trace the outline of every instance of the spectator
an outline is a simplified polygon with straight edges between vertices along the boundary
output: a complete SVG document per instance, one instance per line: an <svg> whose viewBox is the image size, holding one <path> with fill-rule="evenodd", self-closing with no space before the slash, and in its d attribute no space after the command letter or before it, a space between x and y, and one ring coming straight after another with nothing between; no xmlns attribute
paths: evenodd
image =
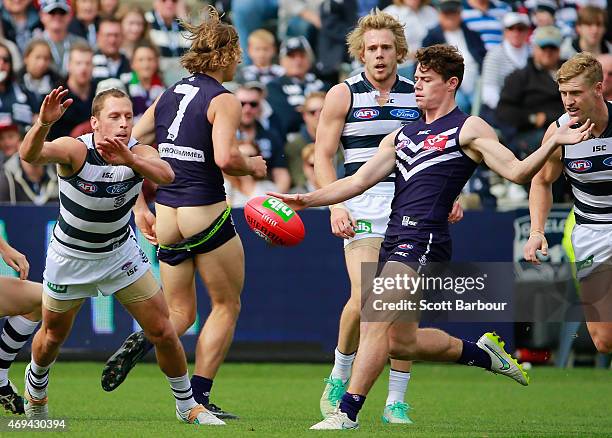
<svg viewBox="0 0 612 438"><path fill-rule="evenodd" d="M579 10L576 26L577 37L572 40L568 38L564 42L561 48L561 59L565 60L570 58L575 54L581 52L589 52L596 56L600 54L611 53L612 48L612 44L604 40L607 24L607 16L605 10L592 6L585 6Z"/></svg>
<svg viewBox="0 0 612 438"><path fill-rule="evenodd" d="M75 12L68 28L69 32L86 40L92 48L97 48L97 36L99 21L99 0L75 0L73 3Z"/></svg>
<svg viewBox="0 0 612 438"><path fill-rule="evenodd" d="M34 165L20 159L19 153L14 153L5 163L2 171L0 174L0 202L8 203L12 204L25 203L37 205L43 205L50 202L57 202L59 198L59 193L56 174L53 165Z"/></svg>
<svg viewBox="0 0 612 438"><path fill-rule="evenodd" d="M0 124L5 125L9 125L16 124L24 133L33 122L34 116L38 111L35 97L20 86L15 77L15 73L12 67L12 58L7 47L0 43Z"/></svg>
<svg viewBox="0 0 612 438"><path fill-rule="evenodd" d="M429 31L439 25L438 13L433 7L429 5L429 0L394 0L392 4L383 10L398 19L398 21L404 25L404 32L409 49L409 61L404 65L399 67L404 71L398 73L405 75L409 72L404 70L410 69L409 76L412 77L413 73L414 55L419 48L423 47L423 40Z"/></svg>
<svg viewBox="0 0 612 438"><path fill-rule="evenodd" d="M142 43L134 49L131 65L132 69L131 76L128 87L128 93L132 101L135 122L142 115L165 90L162 79L159 74L159 54L156 48L152 44Z"/></svg>
<svg viewBox="0 0 612 438"><path fill-rule="evenodd" d="M296 186L305 186L307 177L304 172L303 157L303 151L307 145L315 142L317 128L326 93L322 92L314 92L307 95L303 106L301 112L304 122L304 124L294 139L286 144L285 151L287 158L289 171L292 183Z"/></svg>
<svg viewBox="0 0 612 438"><path fill-rule="evenodd" d="M535 27L554 26L555 24L555 16L557 5L555 0L540 0L534 3L531 14L531 18Z"/></svg>
<svg viewBox="0 0 612 438"><path fill-rule="evenodd" d="M321 27L321 20L319 10L323 0L278 0L278 34L280 40L284 40L289 37L298 36L305 36L311 44L316 43L317 32Z"/></svg>
<svg viewBox="0 0 612 438"><path fill-rule="evenodd" d="M533 41L533 56L529 58L526 67L512 73L508 76L502 89L497 109L497 117L499 121L515 128L517 132L512 143L517 153L522 159L540 145L546 128L564 112L564 108L559 93L557 85L554 78L560 62L560 46L563 39L558 28L550 26L536 29Z"/></svg>
<svg viewBox="0 0 612 438"><path fill-rule="evenodd" d="M43 27L38 13L31 0L3 0L1 9L2 25L4 32L4 37L16 44L22 54L30 40L38 33L42 31Z"/></svg>
<svg viewBox="0 0 612 438"><path fill-rule="evenodd" d="M0 125L0 168L2 168L5 162L18 152L22 137L19 132L19 127L15 124L10 123L10 120L8 125Z"/></svg>
<svg viewBox="0 0 612 438"><path fill-rule="evenodd" d="M311 72L313 54L308 41L303 37L292 37L282 43L280 51L281 65L285 71L285 75L268 83L268 100L274 112L279 118L284 134L298 132L302 124L302 119L298 109L304 104L305 96L312 92L324 90L327 86Z"/></svg>
<svg viewBox="0 0 612 438"><path fill-rule="evenodd" d="M142 8L136 5L130 5L121 10L118 17L121 21L123 39L121 49L124 54L130 59L132 58L133 50L140 42L149 41L149 28L148 23L145 18L145 14Z"/></svg>
<svg viewBox="0 0 612 438"><path fill-rule="evenodd" d="M468 28L462 17L460 0L440 0L439 5L439 19L440 25L431 30L422 42L424 47L436 44L449 44L457 47L463 56L465 67L463 80L456 96L458 105L465 112L470 113L475 86L486 52L485 46L479 34Z"/></svg>
<svg viewBox="0 0 612 438"><path fill-rule="evenodd" d="M233 176L225 175L225 187L228 204L233 208L237 208L244 207L247 201L253 197L265 195L268 192L277 192L280 190L273 182L268 179L257 179L249 175L237 177ZM261 155L261 153L255 144L251 143L244 143L239 146L240 153L248 157L252 157Z"/></svg>
<svg viewBox="0 0 612 438"><path fill-rule="evenodd" d="M120 0L100 0L100 16L113 17L117 14L120 4Z"/></svg>
<svg viewBox="0 0 612 438"><path fill-rule="evenodd" d="M512 12L505 15L503 20L504 28L504 38L502 44L490 49L484 59L482 75L482 102L481 115L491 124L498 126L493 116L506 77L515 70L525 68L529 54L529 48L527 43L529 38L530 23L527 15Z"/></svg>
<svg viewBox="0 0 612 438"><path fill-rule="evenodd" d="M301 151L301 156L299 162L301 166L301 173L303 176L303 184L298 184L292 189L292 193L306 193L314 191L318 188L316 181L314 170L314 150L315 146L314 143L308 143Z"/></svg>
<svg viewBox="0 0 612 438"><path fill-rule="evenodd" d="M245 65L250 65L252 61L247 55L248 51L247 41L250 34L257 29L262 28L266 20L272 19L277 17L278 5L278 0L232 0L231 4L232 12L232 20L237 29L241 46L243 53L243 61Z"/></svg>
<svg viewBox="0 0 612 438"><path fill-rule="evenodd" d="M608 101L612 101L612 54L602 54L597 57L598 61L602 64L603 74L603 93L604 99Z"/></svg>
<svg viewBox="0 0 612 438"><path fill-rule="evenodd" d="M499 0L466 0L462 14L463 20L469 29L479 34L487 50L501 43L503 32L502 19L505 14L512 11L509 5Z"/></svg>
<svg viewBox="0 0 612 438"><path fill-rule="evenodd" d="M266 160L269 171L268 177L273 181L278 189L284 192L288 191L291 185L291 181L284 152L284 145L282 140L274 131L266 129L256 120L260 117L264 98L264 88L262 84L252 83L248 83L238 88L235 94L242 104L242 113L239 130L237 135L239 144L244 144L249 145L254 144L259 151L261 156Z"/></svg>
<svg viewBox="0 0 612 438"><path fill-rule="evenodd" d="M73 99L73 103L66 110L64 114L51 128L48 138L50 140L69 135L73 128L81 123L89 120L91 115L91 107L93 100L95 90L95 86L92 81L93 61L93 50L84 42L74 44L69 53L68 75L66 86L69 91L66 97Z"/></svg>
<svg viewBox="0 0 612 438"><path fill-rule="evenodd" d="M122 41L121 24L119 20L114 18L105 17L99 22L98 39L98 49L94 56L93 61L94 66L93 73L93 78L99 81L110 78L117 78L126 83L130 82L131 74L130 61L120 51Z"/></svg>
<svg viewBox="0 0 612 438"><path fill-rule="evenodd" d="M248 55L252 62L252 64L241 67L235 80L240 83L244 83L254 81L262 83L266 85L272 80L281 77L284 73L284 69L279 65L272 63L276 52L276 48L274 35L270 32L264 29L257 29L250 34L248 38Z"/></svg>
<svg viewBox="0 0 612 438"><path fill-rule="evenodd" d="M57 72L64 77L67 73L70 49L77 41L87 43L84 39L68 33L68 28L70 21L70 16L71 10L67 0L40 0L41 9L40 14L44 29L43 37L48 43L52 51L53 65Z"/></svg>
<svg viewBox="0 0 612 438"><path fill-rule="evenodd" d="M20 85L34 96L36 101L35 108L39 108L45 95L58 86L64 80L51 68L52 56L51 51L47 42L42 39L33 39L27 47L24 54L24 60L25 64L18 74L18 81Z"/></svg>

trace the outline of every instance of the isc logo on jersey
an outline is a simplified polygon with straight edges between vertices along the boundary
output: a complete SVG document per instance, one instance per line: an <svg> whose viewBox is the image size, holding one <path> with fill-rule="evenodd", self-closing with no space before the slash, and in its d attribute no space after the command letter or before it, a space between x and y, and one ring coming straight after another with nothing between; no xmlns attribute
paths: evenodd
<svg viewBox="0 0 612 438"><path fill-rule="evenodd" d="M267 198L262 205L267 208L275 212L280 216L283 221L288 222L295 213L290 207L281 201L277 199L273 198Z"/></svg>
<svg viewBox="0 0 612 438"><path fill-rule="evenodd" d="M354 110L353 116L358 119L365 120L373 119L379 116L379 111L375 109L371 108L362 108L355 111Z"/></svg>
<svg viewBox="0 0 612 438"><path fill-rule="evenodd" d="M428 135L426 139L424 140L423 145L423 150L430 150L435 149L440 151L444 150L445 147L448 140L448 136L444 135L436 134L438 135Z"/></svg>
<svg viewBox="0 0 612 438"><path fill-rule="evenodd" d="M420 118L420 113L418 110L410 109L403 109L399 108L401 109L394 109L390 111L391 116L395 117L396 118L407 120L416 120Z"/></svg>
<svg viewBox="0 0 612 438"><path fill-rule="evenodd" d="M589 170L592 166L592 165L591 161L587 160L579 159L581 160L575 160L568 163L568 168L573 171L576 172L583 172Z"/></svg>

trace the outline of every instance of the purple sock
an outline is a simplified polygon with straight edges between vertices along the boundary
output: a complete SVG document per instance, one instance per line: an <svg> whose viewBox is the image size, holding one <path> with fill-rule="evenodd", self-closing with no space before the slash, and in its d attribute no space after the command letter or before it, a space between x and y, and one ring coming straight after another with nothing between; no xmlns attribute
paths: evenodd
<svg viewBox="0 0 612 438"><path fill-rule="evenodd" d="M191 378L191 385L194 398L197 403L204 405L208 404L211 390L213 384L213 380L200 376L194 374Z"/></svg>
<svg viewBox="0 0 612 438"><path fill-rule="evenodd" d="M487 369L491 369L491 359L488 353L477 345L476 343L470 341L462 340L463 346L461 357L457 360L457 364L458 363L470 366L475 366Z"/></svg>
<svg viewBox="0 0 612 438"><path fill-rule="evenodd" d="M345 413L352 421L357 421L357 416L365 401L366 397L361 395L355 394L351 394L347 392L343 396L341 400L339 408L341 412Z"/></svg>

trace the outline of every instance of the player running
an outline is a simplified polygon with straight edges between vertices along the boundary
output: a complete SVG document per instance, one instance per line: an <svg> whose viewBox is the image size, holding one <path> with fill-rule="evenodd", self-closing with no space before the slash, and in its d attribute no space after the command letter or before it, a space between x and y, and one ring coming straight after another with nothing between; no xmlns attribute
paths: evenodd
<svg viewBox="0 0 612 438"><path fill-rule="evenodd" d="M420 121L407 125L385 137L375 155L353 175L309 194L287 195L273 194L297 209L313 206L330 205L352 198L395 172L395 191L389 223L379 256L380 276L385 279L399 275L404 278L417 276L417 266L425 266L432 262L448 262L451 254L448 215L455 199L479 163L483 162L500 175L522 185L531 179L557 147L563 144L574 144L589 137L591 126L588 120L577 130L563 124L539 149L521 162L499 142L493 129L480 118L467 115L456 107L455 94L462 81L464 68L463 58L454 46L436 45L417 51L418 62L415 78L416 101L424 116ZM338 409L326 419L311 428L316 429L350 429L358 427L357 416L369 391L385 365L388 356L409 360L446 361L476 366L510 377L523 385L529 382L526 372L503 348L504 344L493 333L486 333L476 343L455 338L438 329L418 329L418 322L404 322L393 319L383 322L361 322L359 347L348 391L343 395ZM406 291L391 288L388 292L409 300L415 298Z"/></svg>
<svg viewBox="0 0 612 438"><path fill-rule="evenodd" d="M572 231L571 237L580 289L581 300L584 305L587 327L598 352L612 353L612 300L610 266L612 255L612 169L612 103L605 101L603 95L603 73L601 64L590 53L579 53L564 63L557 73L558 86L566 112L554 123L550 125L542 142L547 142L563 124L574 118L580 123L590 120L594 123L593 136L578 144L569 146L565 145L550 156L545 165L532 181L529 198L531 225L530 237L524 249L524 258L538 265L537 250L546 255L548 247L545 237L545 225L552 203L552 185L563 172L571 185L575 200L574 207L575 226Z"/></svg>
<svg viewBox="0 0 612 438"><path fill-rule="evenodd" d="M382 139L388 134L408 123L418 120L422 116L416 105L413 82L397 74L397 65L405 60L409 52L402 24L390 15L376 10L360 19L355 29L347 36L350 55L364 64L364 71L333 87L327 94L319 123L326 128L317 130L315 157L315 174L318 182L323 188L337 180L334 162L340 143L343 147L345 174L349 177L374 156ZM347 202L330 206L332 233L343 239L346 265L351 285L351 294L341 313L334 366L328 378L320 402L320 408L323 419L333 413L347 387L359 340L359 326L361 302L361 264L376 263L389 218L394 189L393 174ZM385 423L413 423L408 415L409 406L404 399L410 377L411 362L391 359L388 394L382 418ZM455 222L462 214L457 203L458 212L449 219Z"/></svg>
<svg viewBox="0 0 612 438"><path fill-rule="evenodd" d="M23 347L38 325L41 318L41 306L42 284L26 281L29 271L29 264L25 256L11 246L0 236L0 253L6 264L19 273L19 278L0 277L0 318L7 317L0 336L0 404L8 411L15 414L24 414L23 398L19 395L17 389L8 378L8 372L19 351Z"/></svg>
<svg viewBox="0 0 612 438"><path fill-rule="evenodd" d="M57 163L60 193L60 214L47 251L42 298L42 326L33 339L31 361L26 368L25 413L31 420L48 418L47 389L50 369L57 357L61 346L70 333L75 318L85 298L102 294L115 296L144 329L146 335L155 346L159 366L167 377L176 401L176 415L179 420L189 423L219 425L223 423L193 399L184 350L169 319L167 306L160 288L151 271L147 257L139 247L128 223L132 209L145 177L159 184L171 183L175 175L169 165L160 159L156 150L131 139L133 114L131 101L124 92L114 89L101 92L93 99L91 123L94 132L77 138L62 137L51 142L44 142L49 130L72 102L70 98L62 102L68 91L59 87L46 96L42 104L38 120L25 136L19 152L22 159L34 164Z"/></svg>
<svg viewBox="0 0 612 438"><path fill-rule="evenodd" d="M162 282L172 321L178 334L182 335L195 321L197 313L195 279L196 270L200 275L209 293L212 309L197 342L195 371L191 381L195 399L220 418L238 418L209 402L214 378L230 347L240 309L240 297L244 280L244 255L241 241L235 230L225 196L222 171L230 175L253 175L260 178L266 175L266 164L262 157L245 157L239 152L235 138L241 115L241 103L220 84L232 79L241 56L237 33L233 26L221 22L217 11L211 7L209 17L199 26L186 25L192 36L192 46L182 59L182 64L191 74L168 89L138 122L134 132L136 139L156 140L161 158L171 166L176 176L173 184L158 187L156 201L156 217L152 216L144 201L139 203L135 212L138 226L154 243L159 242L158 255ZM131 335L124 344L107 362L102 378L102 387L108 391L115 389L125 378L134 365L152 347L138 331Z"/></svg>

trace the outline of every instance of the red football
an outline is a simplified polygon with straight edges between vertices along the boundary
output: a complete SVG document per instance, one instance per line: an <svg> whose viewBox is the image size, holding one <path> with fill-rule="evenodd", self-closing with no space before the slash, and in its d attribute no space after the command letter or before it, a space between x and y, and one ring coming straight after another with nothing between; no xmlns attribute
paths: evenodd
<svg viewBox="0 0 612 438"><path fill-rule="evenodd" d="M302 221L298 214L286 204L277 198L268 196L261 196L250 199L247 203L244 208L245 217L249 226L257 235L273 245L286 246L293 246L298 244L304 239L305 233L305 229Z"/></svg>

